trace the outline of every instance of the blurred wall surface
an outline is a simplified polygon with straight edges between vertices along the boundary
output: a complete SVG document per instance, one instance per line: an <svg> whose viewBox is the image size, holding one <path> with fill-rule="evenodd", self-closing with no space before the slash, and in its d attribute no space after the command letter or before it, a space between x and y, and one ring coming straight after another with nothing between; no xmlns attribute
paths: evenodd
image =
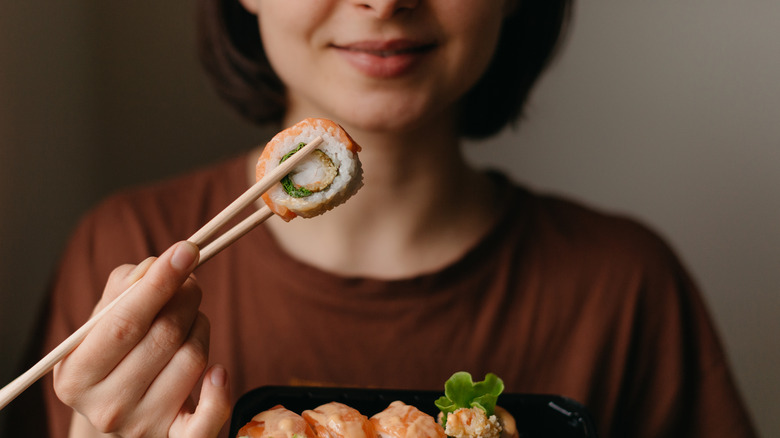
<svg viewBox="0 0 780 438"><path fill-rule="evenodd" d="M780 418L773 412L780 403L780 317L780 108L780 1L616 2L580 2L566 49L537 89L520 128L483 143L466 145L466 153L476 164L501 168L532 188L574 197L603 209L633 215L656 229L673 244L701 285L728 352L743 394L764 437L780 429ZM192 2L112 2L81 0L61 3L0 1L0 287L0 385L10 381L30 333L48 276L71 228L81 214L103 196L120 187L161 178L242 151L264 139L266 134L242 122L216 99L196 63Z"/></svg>

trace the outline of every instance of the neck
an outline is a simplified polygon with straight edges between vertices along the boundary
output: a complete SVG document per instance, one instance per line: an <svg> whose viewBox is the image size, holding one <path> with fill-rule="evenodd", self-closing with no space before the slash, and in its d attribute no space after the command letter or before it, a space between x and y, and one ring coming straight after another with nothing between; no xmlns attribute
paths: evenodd
<svg viewBox="0 0 780 438"><path fill-rule="evenodd" d="M323 215L309 219L296 219L288 223L277 220L268 221L268 226L282 247L294 257L325 270L339 274L385 278L407 277L440 268L457 259L488 231L497 217L496 198L484 195L496 193L487 177L469 167L462 157L458 140L449 126L433 127L413 132L376 133L344 126L362 148L360 156L364 171L364 185L357 194L343 205Z"/></svg>

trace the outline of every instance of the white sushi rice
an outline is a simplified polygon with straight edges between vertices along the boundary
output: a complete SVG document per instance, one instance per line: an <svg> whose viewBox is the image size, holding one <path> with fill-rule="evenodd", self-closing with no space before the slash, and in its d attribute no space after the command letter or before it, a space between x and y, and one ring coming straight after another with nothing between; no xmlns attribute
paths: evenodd
<svg viewBox="0 0 780 438"><path fill-rule="evenodd" d="M301 142L307 144L319 136L324 140L317 149L325 153L337 168L338 173L328 188L305 197L297 198L289 196L280 183L275 184L268 192L271 199L275 204L283 206L302 217L313 217L331 209L345 201L357 191L363 184L361 165L355 154L339 141L332 131L334 128L326 128L319 125L312 127L306 127L299 135L286 137L270 154L265 164L265 175L280 164L280 160L288 153L298 147ZM305 168L313 163L318 166L322 166L315 157L311 154L295 168ZM320 172L313 172L309 170L297 175L316 175ZM305 185L306 181L295 180L297 185Z"/></svg>

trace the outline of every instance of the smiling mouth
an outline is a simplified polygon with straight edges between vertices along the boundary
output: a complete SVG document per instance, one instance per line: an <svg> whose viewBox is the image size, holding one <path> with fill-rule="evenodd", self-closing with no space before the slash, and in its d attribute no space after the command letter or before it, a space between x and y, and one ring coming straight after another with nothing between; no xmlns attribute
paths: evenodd
<svg viewBox="0 0 780 438"><path fill-rule="evenodd" d="M356 70L369 77L387 79L401 77L413 71L437 46L433 43L402 39L392 40L363 41L342 45L336 44L332 45Z"/></svg>
<svg viewBox="0 0 780 438"><path fill-rule="evenodd" d="M432 50L436 46L432 43L417 43L404 40L396 40L385 42L375 42L369 41L356 43L345 45L334 45L335 48L346 51L366 54L384 58L395 56L411 54L421 54Z"/></svg>
<svg viewBox="0 0 780 438"><path fill-rule="evenodd" d="M384 58L395 56L411 54L418 54L427 52L433 49L433 45L426 45L422 46L419 46L401 49L391 49L381 50L347 47L341 47L342 50L359 53L364 53L366 54Z"/></svg>

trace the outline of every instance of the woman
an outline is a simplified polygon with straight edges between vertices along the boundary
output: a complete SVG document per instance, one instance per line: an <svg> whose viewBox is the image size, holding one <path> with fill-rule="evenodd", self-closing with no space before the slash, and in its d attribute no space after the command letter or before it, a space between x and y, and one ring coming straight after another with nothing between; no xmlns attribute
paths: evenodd
<svg viewBox="0 0 780 438"><path fill-rule="evenodd" d="M79 227L65 255L52 293L46 350L77 327L92 312L142 276L133 298L119 306L55 371L52 393L46 384L50 430L53 436L97 436L99 432L130 436L217 436L237 395L259 385L307 383L437 390L454 370L500 374L509 391L564 394L585 404L594 413L601 436L753 436L752 429L730 376L726 361L696 288L672 252L657 236L630 220L600 213L569 201L533 194L498 174L472 170L458 153L461 138L491 136L517 117L534 82L548 62L569 14L569 1L370 0L366 1L306 0L202 0L200 7L204 63L221 95L250 120L284 127L308 116L337 120L361 145L366 186L348 203L320 217L289 222L271 220L191 275L198 256L195 247L180 242L249 185L258 151L185 177L117 195L98 207ZM118 265L162 253L136 266Z"/></svg>

